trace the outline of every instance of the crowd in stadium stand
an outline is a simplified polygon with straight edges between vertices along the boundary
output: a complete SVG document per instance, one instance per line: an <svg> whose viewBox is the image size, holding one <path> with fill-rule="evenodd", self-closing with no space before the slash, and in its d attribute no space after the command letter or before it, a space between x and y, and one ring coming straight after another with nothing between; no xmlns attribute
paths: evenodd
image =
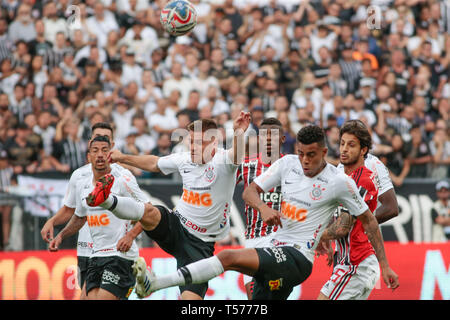
<svg viewBox="0 0 450 320"><path fill-rule="evenodd" d="M174 130L200 118L215 118L224 132L232 127L232 120L243 110L252 112L252 128L256 130L264 117L276 117L282 122L287 139L282 148L283 153L295 153L296 131L311 122L326 128L329 147L328 160L336 165L339 155L339 128L346 119L362 119L370 129L374 143L372 153L380 157L391 171L394 185L401 186L405 178L448 178L450 161L449 120L450 7L445 1L427 0L192 0L198 12L198 23L193 32L185 36L171 37L162 29L159 19L160 9L167 1L129 0L44 1L26 0L0 0L0 169L3 186L16 174L52 171L69 173L84 164L90 128L96 121L114 122L116 147L127 153L165 155L184 149L170 139ZM135 171L137 177L149 177L148 173Z"/></svg>

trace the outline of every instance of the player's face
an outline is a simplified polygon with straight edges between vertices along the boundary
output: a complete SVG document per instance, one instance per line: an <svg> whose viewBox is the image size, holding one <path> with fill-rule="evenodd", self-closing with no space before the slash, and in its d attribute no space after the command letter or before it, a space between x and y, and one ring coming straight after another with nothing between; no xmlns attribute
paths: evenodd
<svg viewBox="0 0 450 320"><path fill-rule="evenodd" d="M215 149L217 146L217 139L216 135L218 130L207 130L206 132L190 131L190 144L191 160L193 163L202 164L209 162L215 154Z"/></svg>
<svg viewBox="0 0 450 320"><path fill-rule="evenodd" d="M303 169L304 174L308 177L313 177L321 171L325 163L325 157L327 152L327 148L321 146L316 142L308 145L297 142L297 153Z"/></svg>
<svg viewBox="0 0 450 320"><path fill-rule="evenodd" d="M281 151L281 145L285 142L285 137L279 127L274 125L264 125L260 127L259 134L259 149L263 156L267 156L268 160L263 162L270 163L271 161L272 155L278 157Z"/></svg>
<svg viewBox="0 0 450 320"><path fill-rule="evenodd" d="M367 150L364 147L362 150L359 139L355 135L347 133L344 133L341 138L340 143L340 162L344 165L353 165L359 162L364 162L364 155Z"/></svg>
<svg viewBox="0 0 450 320"><path fill-rule="evenodd" d="M111 149L110 145L106 142L100 141L95 141L90 145L89 152L89 158L94 170L101 171L105 171L109 168L109 164L107 160L107 158L108 154Z"/></svg>

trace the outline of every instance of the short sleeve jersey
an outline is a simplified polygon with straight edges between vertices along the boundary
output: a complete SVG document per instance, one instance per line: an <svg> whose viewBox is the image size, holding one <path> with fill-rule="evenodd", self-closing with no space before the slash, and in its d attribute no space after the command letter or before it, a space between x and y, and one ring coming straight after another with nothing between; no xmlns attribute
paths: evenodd
<svg viewBox="0 0 450 320"><path fill-rule="evenodd" d="M92 207L88 206L85 199L94 188L93 179L93 172L90 170L79 177L75 188L76 194L76 207L75 214L80 217L86 217L93 244L91 257L106 256L119 256L126 259L133 260L137 258L139 254L136 242L134 240L131 248L128 252L124 253L117 251L117 242L129 231L134 227L131 221L117 218L113 213L101 207ZM135 178L129 171L118 165L111 165L111 173L115 179L114 183L111 189L111 194L126 197L131 197L137 201L144 202L148 202L149 198L139 187Z"/></svg>
<svg viewBox="0 0 450 320"><path fill-rule="evenodd" d="M352 215L357 216L369 209L359 194L356 184L351 178L340 172L333 166L329 164L318 174L311 178L304 175L301 164L297 155L288 155L278 160L265 172L253 181L265 192L281 184L282 202L281 206L282 220L282 226L273 236L272 244L295 245L312 263L314 259L314 251L324 230L328 224L339 204L344 204L349 210Z"/></svg>
<svg viewBox="0 0 450 320"><path fill-rule="evenodd" d="M182 178L183 188L183 192L180 201L176 204L175 212L178 216L186 229L200 239L204 241L217 241L223 239L229 234L230 226L229 216L236 180L236 171L238 166L233 164L229 159L229 151L219 148L211 160L205 164L196 164L191 161L190 152L185 152L177 153L162 157L158 161L158 166L163 174L169 174L178 171Z"/></svg>

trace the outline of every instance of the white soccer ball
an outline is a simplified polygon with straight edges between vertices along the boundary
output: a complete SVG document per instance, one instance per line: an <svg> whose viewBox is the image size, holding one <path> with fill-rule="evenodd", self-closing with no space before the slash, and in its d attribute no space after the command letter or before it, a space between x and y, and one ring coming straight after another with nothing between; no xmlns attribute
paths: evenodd
<svg viewBox="0 0 450 320"><path fill-rule="evenodd" d="M175 0L168 3L161 11L160 17L160 21L165 30L170 34L174 36L178 36L186 34L190 31L196 26L197 22L197 15L196 11L194 7L189 1L185 0Z"/></svg>

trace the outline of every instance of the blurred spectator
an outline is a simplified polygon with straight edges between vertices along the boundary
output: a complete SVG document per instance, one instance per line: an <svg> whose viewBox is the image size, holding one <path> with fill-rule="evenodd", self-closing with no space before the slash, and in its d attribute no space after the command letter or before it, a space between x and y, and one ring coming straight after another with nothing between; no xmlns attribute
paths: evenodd
<svg viewBox="0 0 450 320"><path fill-rule="evenodd" d="M57 34L61 32L63 37L65 40L67 30L66 23L65 19L58 17L57 8L55 2L49 1L44 5L43 12L43 21L45 28L45 34L44 32L45 39L54 45L56 45L57 39Z"/></svg>
<svg viewBox="0 0 450 320"><path fill-rule="evenodd" d="M410 171L410 162L408 158L405 146L401 135L397 134L393 134L391 141L392 151L386 154L380 155L380 159L384 162L390 173L391 178L394 185L398 187L402 185L405 179L408 175Z"/></svg>
<svg viewBox="0 0 450 320"><path fill-rule="evenodd" d="M93 34L97 37L99 46L104 47L107 41L107 37L110 30L119 30L119 26L115 17L113 13L106 9L102 1L95 1L93 5L93 15L87 19L86 24L89 32Z"/></svg>
<svg viewBox="0 0 450 320"><path fill-rule="evenodd" d="M407 152L407 158L411 164L410 171L407 177L424 178L428 176L430 164L432 160L432 158L429 147L427 143L423 138L420 126L416 124L411 127L410 131L411 141L408 142L406 146Z"/></svg>
<svg viewBox="0 0 450 320"><path fill-rule="evenodd" d="M328 151L326 156L326 160L330 163L336 166L339 164L340 160L340 146L339 131L339 127L337 126L332 126L327 128L326 133L326 140Z"/></svg>
<svg viewBox="0 0 450 320"><path fill-rule="evenodd" d="M442 180L437 183L435 188L436 190L437 200L433 203L433 207L431 212L433 221L434 222L433 229L433 241L438 242L444 242L450 240L450 186L447 180Z"/></svg>
<svg viewBox="0 0 450 320"><path fill-rule="evenodd" d="M57 123L54 140L52 156L57 160L57 170L64 172L71 172L82 166L86 163L86 153L87 147L86 143L81 140L79 136L80 122L78 118L74 117L66 117Z"/></svg>
<svg viewBox="0 0 450 320"><path fill-rule="evenodd" d="M8 154L8 159L14 170L15 174L27 173L30 174L36 172L41 149L42 149L42 141L40 136L34 136L30 135L31 131L29 127L24 123L19 123L16 128L15 135L8 139L5 143L4 148Z"/></svg>
<svg viewBox="0 0 450 320"><path fill-rule="evenodd" d="M151 150L150 154L153 155L160 157L166 156L172 153L172 146L171 135L167 133L161 133L157 141L157 145ZM150 177L154 178L163 179L170 179L172 178L172 174L169 175L165 175L161 173L152 173L151 172Z"/></svg>
<svg viewBox="0 0 450 320"><path fill-rule="evenodd" d="M140 149L136 144L136 139L138 135L138 132L136 128L132 128L129 132L125 139L125 142L121 146L119 145L118 147L122 152L126 154L137 155L143 154Z"/></svg>
<svg viewBox="0 0 450 320"><path fill-rule="evenodd" d="M439 179L445 177L450 177L450 141L448 137L447 130L445 127L436 127L432 140L429 143L429 148L432 158L432 164L430 176L433 178Z"/></svg>
<svg viewBox="0 0 450 320"><path fill-rule="evenodd" d="M136 128L136 139L135 143L141 152L145 154L150 154L150 153L156 145L156 141L149 133L147 120L143 117L142 113L137 113L132 119L132 130Z"/></svg>
<svg viewBox="0 0 450 320"><path fill-rule="evenodd" d="M18 40L23 40L28 42L36 38L36 32L35 28L31 14L31 7L27 4L23 3L18 6L17 15L12 23L9 25L8 30L9 39L14 43Z"/></svg>
<svg viewBox="0 0 450 320"><path fill-rule="evenodd" d="M278 115L277 119L281 122L283 130L283 133L285 137L285 141L282 145L281 148L281 152L284 154L293 154L296 140L296 133L292 130L288 112L283 111L278 114Z"/></svg>
<svg viewBox="0 0 450 320"><path fill-rule="evenodd" d="M2 241L0 245L0 250L5 250L6 252L10 248L9 244L11 224L11 211L15 201L7 198L1 197L0 200L0 210L2 225L1 232L2 230ZM3 191L10 186L16 184L14 177L14 171L8 160L8 155L6 150L0 148L0 190Z"/></svg>

